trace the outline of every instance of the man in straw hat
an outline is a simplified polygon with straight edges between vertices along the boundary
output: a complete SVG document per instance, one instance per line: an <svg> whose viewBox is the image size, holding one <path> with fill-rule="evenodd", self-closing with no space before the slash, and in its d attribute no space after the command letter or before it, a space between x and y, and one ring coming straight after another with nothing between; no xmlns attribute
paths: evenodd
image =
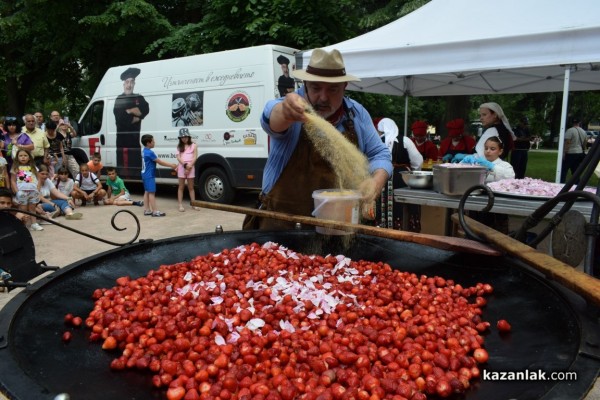
<svg viewBox="0 0 600 400"><path fill-rule="evenodd" d="M311 105L315 112L330 123L365 154L369 162L370 181L362 187L369 187L368 193L363 193L364 200L369 201L377 198L392 172L391 156L389 151L381 141L368 113L362 105L344 96L348 82L361 80L354 76L346 73L342 56L338 50L326 51L322 49L315 49L305 70L292 71L294 78L304 81L304 86L284 97L270 101L266 104L261 121L262 127L270 136L271 149L264 172L261 198L261 208L275 211L310 216L314 205L312 194L314 190L338 187L336 177L331 162L320 154L308 138L303 125L307 120L305 112L307 105ZM263 218L257 222L247 218L243 228L280 229L289 229L293 224Z"/></svg>

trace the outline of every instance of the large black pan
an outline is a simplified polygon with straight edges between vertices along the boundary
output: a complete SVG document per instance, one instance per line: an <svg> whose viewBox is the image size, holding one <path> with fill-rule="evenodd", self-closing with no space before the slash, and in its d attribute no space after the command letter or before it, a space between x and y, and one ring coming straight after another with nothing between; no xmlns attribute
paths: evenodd
<svg viewBox="0 0 600 400"><path fill-rule="evenodd" d="M577 380L572 382L526 381L511 382L479 381L461 399L575 399L584 397L600 370L598 310L588 307L580 297L549 281L521 264L507 258L466 255L393 240L357 235L348 246L336 239L326 239L312 232L302 231L280 232L259 232L246 231L215 235L196 235L132 245L83 260L60 270L15 297L0 313L0 388L10 398L28 400L51 399L58 393L68 393L71 399L164 399L164 392L151 388L151 375L136 371L112 372L108 366L114 355L103 351L98 343L89 343L83 330L75 333L73 341L66 345L61 340L62 332L68 329L63 323L63 317L68 311L86 317L93 305L91 294L95 288L114 286L115 278L125 275L139 277L162 264L180 262L198 255L253 242L275 241L302 253L344 254L352 258L387 262L396 268L428 275L441 275L467 286L480 281L490 283L496 288L485 309L484 318L494 325L498 319L507 318L514 327L510 335L502 338L494 328L487 334L485 345L491 356L486 368L490 371L570 371L578 373Z"/></svg>

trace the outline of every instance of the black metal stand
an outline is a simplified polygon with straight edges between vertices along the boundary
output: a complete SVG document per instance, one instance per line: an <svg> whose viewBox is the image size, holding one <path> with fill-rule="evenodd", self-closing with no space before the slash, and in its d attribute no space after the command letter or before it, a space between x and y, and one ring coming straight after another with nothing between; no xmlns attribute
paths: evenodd
<svg viewBox="0 0 600 400"><path fill-rule="evenodd" d="M598 184L595 195L583 190L591 178L594 170L600 161L600 140L596 140L591 149L573 175L565 184L557 196L548 200L529 216L525 220L520 228L510 235L515 239L535 248L555 229L562 220L563 216L570 210L576 200L581 199L592 201L593 206L589 221L586 225L585 232L587 239L587 248L584 261L584 272L593 276L600 277L600 269L595 270L594 265L597 239L600 234L598 222L600 215L600 183ZM483 191L488 197L488 204L481 211L488 211L493 207L494 195L487 185L477 185L468 189L463 195L459 203L458 211L460 224L468 238L483 242L484 240L474 233L468 226L464 217L464 206L470 195L476 191ZM543 230L532 241L527 241L527 235L528 231L538 225L544 218L557 204L563 202L563 206L554 216ZM571 190L575 184L575 189Z"/></svg>
<svg viewBox="0 0 600 400"><path fill-rule="evenodd" d="M131 244L140 236L140 222L135 214L127 210L119 210L111 217L111 226L118 231L123 231L128 228L118 227L115 223L116 216L121 213L126 213L132 216L136 225L136 233L132 239L123 243L111 241L74 229L42 216L18 209L0 209L0 271L0 286L10 291L15 288L28 286L30 280L48 271L58 270L59 266L49 266L43 261L37 263L35 255L35 247L31 234L23 222L16 218L13 214L18 212L26 215L30 215L65 229L98 241L119 247Z"/></svg>

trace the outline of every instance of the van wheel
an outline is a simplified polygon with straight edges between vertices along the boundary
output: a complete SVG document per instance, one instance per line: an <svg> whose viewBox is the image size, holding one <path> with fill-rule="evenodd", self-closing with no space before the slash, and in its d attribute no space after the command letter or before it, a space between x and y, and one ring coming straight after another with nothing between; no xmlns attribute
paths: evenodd
<svg viewBox="0 0 600 400"><path fill-rule="evenodd" d="M199 195L203 201L226 204L232 203L235 193L230 183L226 174L221 168L211 167L202 172L198 181Z"/></svg>

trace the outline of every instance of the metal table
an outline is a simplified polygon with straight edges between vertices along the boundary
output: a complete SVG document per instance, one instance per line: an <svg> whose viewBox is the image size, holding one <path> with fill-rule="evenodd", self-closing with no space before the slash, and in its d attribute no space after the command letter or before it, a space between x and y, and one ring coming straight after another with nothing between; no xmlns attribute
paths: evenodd
<svg viewBox="0 0 600 400"><path fill-rule="evenodd" d="M403 204L403 213L408 213L408 204L415 204L424 206L441 207L449 209L457 209L461 196L448 196L431 190L404 188L394 190L394 201ZM516 216L528 216L532 213L546 201L540 200L495 195L494 200L494 204L491 212L501 213ZM467 210L480 211L487 203L487 196L481 195L474 195L469 198L464 207ZM590 201L578 201L570 209L580 211L588 221L594 204ZM559 211L563 204L559 204L546 216L550 218ZM402 227L407 230L407 225Z"/></svg>

